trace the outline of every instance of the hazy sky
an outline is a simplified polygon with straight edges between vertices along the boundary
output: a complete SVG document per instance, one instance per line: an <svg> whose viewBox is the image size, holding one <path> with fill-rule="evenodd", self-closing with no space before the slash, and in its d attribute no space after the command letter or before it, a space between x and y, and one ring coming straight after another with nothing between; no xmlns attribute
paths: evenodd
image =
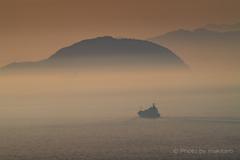
<svg viewBox="0 0 240 160"><path fill-rule="evenodd" d="M35 61L47 58L61 48L85 39L108 35L115 37L125 37L143 39L160 35L172 30L183 29L195 29L204 26L209 23L220 24L232 24L240 22L240 0L0 0L0 67L15 61Z"/></svg>

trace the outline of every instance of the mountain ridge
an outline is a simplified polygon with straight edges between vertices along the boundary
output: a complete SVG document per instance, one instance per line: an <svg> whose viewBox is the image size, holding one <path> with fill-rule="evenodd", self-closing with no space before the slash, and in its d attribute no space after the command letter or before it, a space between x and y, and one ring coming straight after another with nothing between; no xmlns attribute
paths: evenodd
<svg viewBox="0 0 240 160"><path fill-rule="evenodd" d="M152 42L147 41L123 38L124 39L116 39L110 36L106 36L104 37L99 37L92 39L83 40L72 45L67 47L62 48L48 58L44 60L35 62L27 62L17 63L15 62L1 68L2 69L9 69L32 68L30 69L39 68L49 68L80 67L85 68L94 66L98 67L105 66L109 67L114 66L129 66L133 65L137 66L144 65L148 66L153 64L162 68L166 67L181 68L189 69L189 66L184 63L178 56L168 49Z"/></svg>
<svg viewBox="0 0 240 160"><path fill-rule="evenodd" d="M239 56L240 48L240 31L230 31L224 32L212 31L202 28L200 28L193 31L185 30L181 29L176 31L169 32L163 35L157 36L152 38L148 38L147 40L170 48L173 52L177 52L180 57L187 63L191 66L192 69L197 68L195 69L200 70L204 67L206 71L207 70L214 68L218 70L236 70L239 68L240 54Z"/></svg>
<svg viewBox="0 0 240 160"><path fill-rule="evenodd" d="M231 25L232 24L222 24L218 25L211 23L210 23L203 27L201 28L204 28L208 30L216 31L220 32L235 31L240 31L240 22L236 23Z"/></svg>

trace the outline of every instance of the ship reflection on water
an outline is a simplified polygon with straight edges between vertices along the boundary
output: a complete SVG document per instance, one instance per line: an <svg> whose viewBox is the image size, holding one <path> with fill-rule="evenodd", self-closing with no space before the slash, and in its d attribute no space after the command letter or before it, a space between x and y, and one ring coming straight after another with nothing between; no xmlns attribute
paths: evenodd
<svg viewBox="0 0 240 160"><path fill-rule="evenodd" d="M138 115L142 118L159 118L160 116L160 115L157 108L156 108L154 103L153 102L153 106L144 111L141 111L141 109L138 113Z"/></svg>

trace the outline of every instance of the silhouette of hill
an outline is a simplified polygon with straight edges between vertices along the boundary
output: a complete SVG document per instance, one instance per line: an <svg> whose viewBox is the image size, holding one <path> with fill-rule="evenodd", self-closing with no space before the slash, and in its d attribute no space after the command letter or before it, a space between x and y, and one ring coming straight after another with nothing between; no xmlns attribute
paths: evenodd
<svg viewBox="0 0 240 160"><path fill-rule="evenodd" d="M157 43L167 41L169 40L174 41L172 40L181 41L187 41L192 42L192 44L206 43L207 44L209 40L211 43L211 45L219 44L219 42L221 42L225 44L238 44L240 36L239 37L240 31L231 31L222 33L220 32L214 31L210 31L206 29L200 28L193 31L184 30L182 29L175 31L166 33L166 34L152 38L146 39L148 40Z"/></svg>
<svg viewBox="0 0 240 160"><path fill-rule="evenodd" d="M165 46L173 51L178 53L178 54L186 63L190 65L192 69L202 69L204 68L208 70L212 68L217 69L222 69L226 70L231 69L235 69L239 68L240 54L239 55L240 49L239 45L240 39L240 31L219 32L215 31L211 31L201 28L194 31L183 30L179 30L167 33L163 35L152 38L146 40Z"/></svg>
<svg viewBox="0 0 240 160"><path fill-rule="evenodd" d="M93 39L84 40L67 47L61 49L47 59L42 61L34 62L13 63L1 68L4 69L14 69L29 68L31 69L38 68L42 69L47 68L67 68L71 67L78 68L100 67L129 66L141 67L144 66L151 66L159 67L163 69L167 68L188 69L190 68L176 55L173 52L166 48L151 42L141 40L127 39L115 39L111 37L107 36L105 37L100 37Z"/></svg>
<svg viewBox="0 0 240 160"><path fill-rule="evenodd" d="M203 27L202 28L213 31L225 32L230 31L240 31L240 22L232 25L225 24L219 25L213 24L211 23Z"/></svg>

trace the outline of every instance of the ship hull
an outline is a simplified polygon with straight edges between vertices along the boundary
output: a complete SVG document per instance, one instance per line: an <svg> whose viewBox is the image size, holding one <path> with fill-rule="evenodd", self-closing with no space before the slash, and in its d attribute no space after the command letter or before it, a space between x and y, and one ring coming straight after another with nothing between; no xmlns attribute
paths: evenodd
<svg viewBox="0 0 240 160"><path fill-rule="evenodd" d="M156 113L147 113L144 111L139 111L138 114L140 117L141 118L159 118L160 116L160 114Z"/></svg>

